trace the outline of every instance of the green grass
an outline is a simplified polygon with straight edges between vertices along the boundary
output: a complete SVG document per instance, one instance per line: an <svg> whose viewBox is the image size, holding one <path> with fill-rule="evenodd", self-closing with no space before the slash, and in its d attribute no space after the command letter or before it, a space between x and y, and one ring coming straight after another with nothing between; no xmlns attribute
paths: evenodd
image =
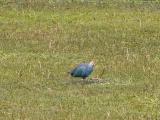
<svg viewBox="0 0 160 120"><path fill-rule="evenodd" d="M143 8L135 6L129 7L124 6L106 7L101 7L93 5L85 5L73 3L65 6L61 6L50 8L34 5L29 8L18 8L16 4L11 4L12 7L4 5L0 7L0 91L0 119L4 120L21 119L33 119L78 120L125 120L155 120L160 118L160 83L159 85L160 76L160 13L159 9L154 9L144 5ZM96 67L91 77L99 75L105 69L104 75L102 77L102 83L82 82L76 78L72 78L66 73L78 63L87 62L91 60L96 60Z"/></svg>

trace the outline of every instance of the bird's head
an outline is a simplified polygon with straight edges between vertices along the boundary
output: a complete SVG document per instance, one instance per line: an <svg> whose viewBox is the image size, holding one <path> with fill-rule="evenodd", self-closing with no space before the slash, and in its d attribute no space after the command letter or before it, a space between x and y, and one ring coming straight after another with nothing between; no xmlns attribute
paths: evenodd
<svg viewBox="0 0 160 120"><path fill-rule="evenodd" d="M89 64L92 66L95 66L94 60L93 62L92 60Z"/></svg>

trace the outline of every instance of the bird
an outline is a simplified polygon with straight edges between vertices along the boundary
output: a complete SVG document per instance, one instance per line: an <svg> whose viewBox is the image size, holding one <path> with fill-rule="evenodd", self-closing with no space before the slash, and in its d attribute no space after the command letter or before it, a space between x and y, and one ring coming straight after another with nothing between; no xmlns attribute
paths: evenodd
<svg viewBox="0 0 160 120"><path fill-rule="evenodd" d="M84 81L93 71L93 69L95 65L94 61L89 62L91 63L83 63L78 65L73 69L69 72L72 77L79 77L83 79Z"/></svg>

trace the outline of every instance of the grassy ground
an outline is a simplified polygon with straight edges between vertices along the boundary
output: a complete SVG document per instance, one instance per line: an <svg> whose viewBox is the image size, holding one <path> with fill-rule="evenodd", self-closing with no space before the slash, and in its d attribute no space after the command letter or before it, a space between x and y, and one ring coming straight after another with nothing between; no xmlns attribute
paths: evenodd
<svg viewBox="0 0 160 120"><path fill-rule="evenodd" d="M154 120L160 118L160 85L159 83L160 77L160 11L157 9L142 7L139 8L132 6L132 8L120 7L99 7L92 5L73 5L65 7L55 7L51 9L47 8L39 9L29 8L19 8L13 4L10 6L0 6L0 95L0 119L4 120L21 119L34 119L77 120L103 120L107 119L112 120L147 120ZM71 68L81 62L87 62L91 60L96 60L96 65L95 70L91 77L99 75L104 68L105 71L102 77L102 82L93 83L91 82L81 82L80 79L70 77L67 73Z"/></svg>

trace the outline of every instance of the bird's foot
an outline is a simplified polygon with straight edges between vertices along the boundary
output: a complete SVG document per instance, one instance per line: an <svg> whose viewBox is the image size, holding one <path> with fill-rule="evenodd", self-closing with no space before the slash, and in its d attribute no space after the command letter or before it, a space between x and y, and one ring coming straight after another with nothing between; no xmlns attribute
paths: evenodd
<svg viewBox="0 0 160 120"><path fill-rule="evenodd" d="M91 80L100 80L102 79L98 77L95 77L91 78Z"/></svg>

